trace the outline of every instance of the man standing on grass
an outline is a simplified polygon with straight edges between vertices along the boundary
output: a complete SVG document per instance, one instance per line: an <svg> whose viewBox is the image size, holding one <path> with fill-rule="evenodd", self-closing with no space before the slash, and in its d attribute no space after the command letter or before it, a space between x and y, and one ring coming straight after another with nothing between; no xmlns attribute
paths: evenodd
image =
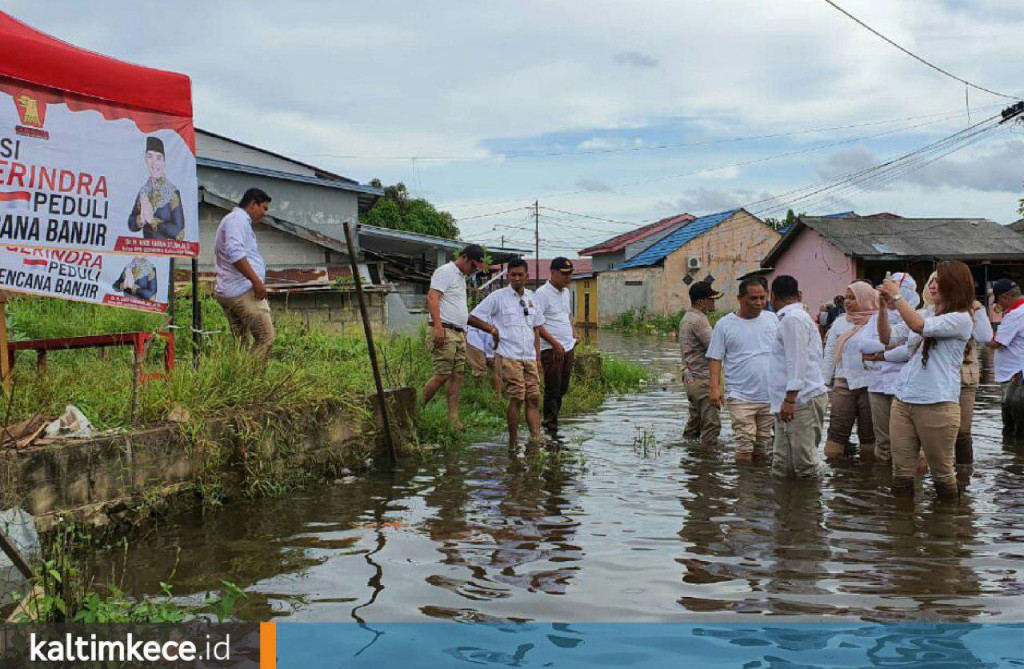
<svg viewBox="0 0 1024 669"><path fill-rule="evenodd" d="M524 403L531 442L539 442L541 425L539 409L540 399L539 364L540 356L540 338L537 327L539 319L532 292L525 288L528 277L528 265L521 257L508 261L508 285L491 293L474 310L469 322L477 327L494 329L505 394L508 398L507 419L510 449L517 447L520 410ZM488 327L484 320L494 324Z"/></svg>
<svg viewBox="0 0 1024 669"><path fill-rule="evenodd" d="M770 391L771 409L775 422L775 432L772 467L773 475L782 478L801 478L815 476L818 465L817 448L822 436L824 418L828 404L828 397L822 372L822 342L818 328L801 302L798 281L790 275L780 275L773 280L771 294L772 302L779 321L777 335L773 344L770 362Z"/></svg>
<svg viewBox="0 0 1024 669"><path fill-rule="evenodd" d="M700 280L689 287L690 308L680 322L678 332L683 368L683 377L689 404L689 417L683 434L684 438L699 438L703 446L713 446L717 443L720 432L720 409L711 402L709 385L710 371L707 353L712 337L712 329L707 315L715 310L715 300L721 298L722 294L715 291L709 283Z"/></svg>
<svg viewBox="0 0 1024 669"><path fill-rule="evenodd" d="M576 340L571 317L572 310L570 286L574 269L572 261L564 257L557 257L550 262L550 279L535 292L535 300L538 317L541 360L544 378L543 427L554 436L557 432L559 414L564 396L568 391L573 369Z"/></svg>
<svg viewBox="0 0 1024 669"><path fill-rule="evenodd" d="M1003 312L1003 318L989 346L995 349L994 358L994 375L1002 390L1002 412L1004 437L1011 439L1024 439L1024 382L1021 377L1024 373L1024 298L1018 285L1009 279L1002 279L993 283L993 296Z"/></svg>
<svg viewBox="0 0 1024 669"><path fill-rule="evenodd" d="M253 228L267 213L272 198L260 189L251 187L244 193L239 205L222 219L215 234L215 265L217 274L215 297L224 312L233 334L243 341L251 335L253 353L262 358L266 357L276 335L270 311L265 283L265 263L258 247Z"/></svg>
<svg viewBox="0 0 1024 669"><path fill-rule="evenodd" d="M769 392L769 363L778 325L776 314L766 311L767 292L757 276L740 281L738 295L739 309L721 318L714 327L708 352L710 377L709 398L714 406L721 407L723 367L725 378L725 396L729 411L736 448L735 455L737 463L746 464L752 462L755 452L763 455L771 436L774 420L770 409Z"/></svg>
<svg viewBox="0 0 1024 669"><path fill-rule="evenodd" d="M440 388L446 385L447 411L450 424L456 430L462 430L462 424L459 418L459 396L462 383L466 358L465 330L472 320L468 312L466 288L466 277L485 268L483 247L470 243L455 260L440 266L433 273L427 297L427 303L430 321L426 344L428 349L432 353L433 373L423 389L423 404L428 404ZM494 330L493 326L483 322L471 324L487 332Z"/></svg>

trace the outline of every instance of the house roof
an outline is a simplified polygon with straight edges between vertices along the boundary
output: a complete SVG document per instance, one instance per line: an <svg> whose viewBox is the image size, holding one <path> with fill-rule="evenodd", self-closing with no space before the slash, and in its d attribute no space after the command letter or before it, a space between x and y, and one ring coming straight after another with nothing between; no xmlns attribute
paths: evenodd
<svg viewBox="0 0 1024 669"><path fill-rule="evenodd" d="M596 254L616 252L623 249L627 246L642 240L650 236L666 230L675 225L694 220L695 217L687 213L684 213L663 219L634 230L614 236L600 243L579 251L579 255L587 255L591 256Z"/></svg>
<svg viewBox="0 0 1024 669"><path fill-rule="evenodd" d="M200 135L205 135L229 142L291 163L298 166L314 171L317 177L345 182L358 185L357 181L329 171L314 165L300 161L290 157L223 135L204 129L196 127L195 132Z"/></svg>
<svg viewBox="0 0 1024 669"><path fill-rule="evenodd" d="M369 209L384 193L383 188L359 184L351 181L302 175L266 168L203 157L197 157L196 162L200 166L301 183L322 187L342 190L357 193L361 210Z"/></svg>
<svg viewBox="0 0 1024 669"><path fill-rule="evenodd" d="M919 219L869 216L845 218L802 217L775 246L761 263L762 267L773 267L803 230L809 228L849 257L882 260L901 258L936 258L969 260L1019 258L1024 254L1024 238L1006 227L987 219L943 219L939 218Z"/></svg>
<svg viewBox="0 0 1024 669"><path fill-rule="evenodd" d="M697 218L661 239L617 267L618 270L639 267L646 267L658 264L666 257L691 241L738 213L742 209L734 209Z"/></svg>
<svg viewBox="0 0 1024 669"><path fill-rule="evenodd" d="M530 283L547 281L550 277L551 273L550 268L551 258L546 259L542 258L539 262L540 266L538 273L537 266L538 261L527 257L526 261L528 265ZM574 267L574 276L581 274L588 274L592 273L592 260L588 259L578 258L572 260Z"/></svg>
<svg viewBox="0 0 1024 669"><path fill-rule="evenodd" d="M1007 227L1011 230L1018 233L1024 233L1024 217L1011 224Z"/></svg>

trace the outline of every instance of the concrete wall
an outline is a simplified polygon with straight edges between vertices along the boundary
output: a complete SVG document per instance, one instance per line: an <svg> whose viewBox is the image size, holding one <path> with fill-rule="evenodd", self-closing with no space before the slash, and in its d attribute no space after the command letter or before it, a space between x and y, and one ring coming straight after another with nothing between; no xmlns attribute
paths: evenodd
<svg viewBox="0 0 1024 669"><path fill-rule="evenodd" d="M143 508L168 495L189 490L198 477L215 475L225 486L240 482L242 455L236 428L229 419L206 424L198 439L211 439L228 455L218 460L213 473L201 447L176 425L84 440L70 440L55 444L0 451L0 478L5 484L0 490L0 507L20 506L36 517L39 528L45 531L60 514L70 514L92 524L103 525L129 519L133 509ZM259 444L260 456L276 467L331 476L341 467L361 469L367 456L382 452L382 413L374 396L365 397L360 406L337 406L307 407L301 415L290 415L285 419L294 430L287 430ZM408 388L394 391L393 417L400 443L406 443L412 433L416 391ZM275 440L287 438L287 445Z"/></svg>
<svg viewBox="0 0 1024 669"><path fill-rule="evenodd" d="M742 211L667 256L664 263L665 268L658 302L659 314L673 313L689 307L688 286L682 279L688 274L695 280L702 280L710 274L714 277L714 287L725 295L717 304L718 311L730 311L738 307L736 297L740 277L759 268L761 261L780 238L779 233L748 213ZM693 273L688 270L689 259L694 257L701 259L701 268Z"/></svg>
<svg viewBox="0 0 1024 669"><path fill-rule="evenodd" d="M237 203L247 188L256 187L263 189L272 197L270 213L301 226L319 231L338 240L344 240L343 221L358 222L358 194L350 191L283 180L208 167L198 166L199 185L207 187L211 192Z"/></svg>
<svg viewBox="0 0 1024 669"><path fill-rule="evenodd" d="M362 321L355 290L338 291L297 292L285 294L271 293L269 299L273 311L300 318L307 324L317 323L339 333L362 331ZM388 293L384 291L369 291L364 293L372 327L375 333L384 333L389 327Z"/></svg>
<svg viewBox="0 0 1024 669"><path fill-rule="evenodd" d="M769 282L777 275L791 275L797 279L803 293L803 300L813 313L817 313L817 309L824 302L831 302L834 296L845 294L847 286L857 278L857 263L825 240L813 229L804 229L775 264L774 272L769 276Z"/></svg>
<svg viewBox="0 0 1024 669"><path fill-rule="evenodd" d="M328 250L318 245L258 223L254 228L257 241L269 269L326 267L327 263ZM202 270L211 272L214 268L214 244L217 227L227 212L220 208L207 203L200 203L200 252L199 263Z"/></svg>
<svg viewBox="0 0 1024 669"><path fill-rule="evenodd" d="M619 315L630 310L644 308L650 313L663 313L664 292L662 288L663 269L658 266L648 268L632 268L620 271L602 272L598 278L598 326L607 326Z"/></svg>

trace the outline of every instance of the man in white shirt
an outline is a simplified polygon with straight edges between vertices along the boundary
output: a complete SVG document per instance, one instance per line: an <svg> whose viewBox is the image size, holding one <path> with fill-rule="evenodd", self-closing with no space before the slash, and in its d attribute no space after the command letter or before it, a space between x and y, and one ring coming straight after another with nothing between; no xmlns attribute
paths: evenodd
<svg viewBox="0 0 1024 669"><path fill-rule="evenodd" d="M533 295L525 286L528 276L528 264L521 257L508 261L508 285L491 293L475 308L470 319L474 326L479 327L478 322L495 331L505 393L508 398L507 419L510 447L514 448L518 443L518 433L520 410L524 403L531 442L539 442L541 425L539 409L540 399L539 375L540 339L537 329L539 317ZM494 326L486 326L484 319Z"/></svg>
<svg viewBox="0 0 1024 669"><path fill-rule="evenodd" d="M769 373L770 353L775 340L778 321L776 315L765 310L768 294L758 277L742 280L738 291L739 310L721 318L714 327L708 353L710 377L709 398L714 406L722 407L722 376L724 367L726 400L729 411L736 448L736 461L742 463L751 463L756 449L763 453L770 440L774 421L769 402Z"/></svg>
<svg viewBox="0 0 1024 669"><path fill-rule="evenodd" d="M454 429L459 431L463 427L458 414L460 394L466 358L465 330L471 321L468 311L466 291L466 277L485 268L483 247L470 243L455 260L440 266L433 273L427 297L427 303L430 321L426 345L432 355L433 373L423 388L423 404L428 404L440 388L447 384L446 393L448 419ZM472 324L488 333L494 329L490 324L482 322Z"/></svg>
<svg viewBox="0 0 1024 669"><path fill-rule="evenodd" d="M221 220L215 235L215 264L217 276L215 290L215 297L225 314L233 334L244 341L251 335L253 353L261 358L266 356L275 337L275 329L272 321L265 283L265 262L259 250L253 228L267 214L271 197L257 187L246 190L238 205Z"/></svg>
<svg viewBox="0 0 1024 669"><path fill-rule="evenodd" d="M1002 391L1002 411L1004 436L1014 439L1024 438L1024 388L1022 382L1024 371L1024 299L1017 284L1008 279L1002 279L993 283L993 294L1003 313L1003 318L989 346L995 349L994 358L994 370L995 380L1000 383Z"/></svg>
<svg viewBox="0 0 1024 669"><path fill-rule="evenodd" d="M537 308L541 353L541 361L544 378L543 427L553 434L557 432L558 418L564 395L568 392L574 363L574 349L576 342L571 315L572 310L570 286L574 269L572 261L564 257L556 257L550 263L550 279L535 292L535 303Z"/></svg>
<svg viewBox="0 0 1024 669"><path fill-rule="evenodd" d="M775 433L772 472L774 476L785 478L801 478L815 476L818 466L817 448L821 439L828 398L821 369L822 347L820 332L801 302L797 279L787 275L780 275L773 280L771 293L773 306L779 319L777 335L772 349L770 367L770 397L771 411L775 418Z"/></svg>

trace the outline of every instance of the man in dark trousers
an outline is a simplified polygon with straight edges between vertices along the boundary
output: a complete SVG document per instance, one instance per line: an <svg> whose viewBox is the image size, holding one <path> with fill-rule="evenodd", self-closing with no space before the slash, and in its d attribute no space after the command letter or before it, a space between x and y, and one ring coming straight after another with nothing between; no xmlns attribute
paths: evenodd
<svg viewBox="0 0 1024 669"><path fill-rule="evenodd" d="M544 377L543 426L551 434L557 433L558 417L564 395L568 392L573 368L576 339L572 321L571 293L569 289L574 269L572 261L564 256L551 260L549 280L537 290L534 297L537 308L539 331L541 342L541 359Z"/></svg>

